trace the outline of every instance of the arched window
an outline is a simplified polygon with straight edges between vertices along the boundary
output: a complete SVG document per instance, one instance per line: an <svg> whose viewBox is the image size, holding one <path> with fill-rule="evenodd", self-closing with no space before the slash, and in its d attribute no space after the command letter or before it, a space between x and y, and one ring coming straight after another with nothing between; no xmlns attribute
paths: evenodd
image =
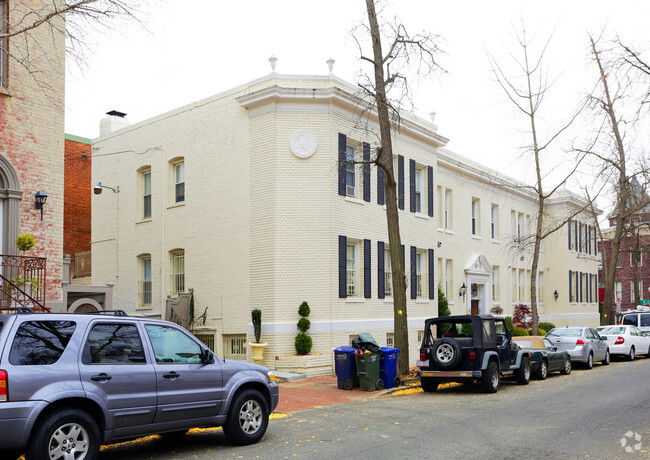
<svg viewBox="0 0 650 460"><path fill-rule="evenodd" d="M17 254L17 249L15 245L15 241L19 233L20 211L19 203L23 194L21 190L18 176L15 170L8 160L0 155L0 241L2 245L0 249L3 254Z"/></svg>

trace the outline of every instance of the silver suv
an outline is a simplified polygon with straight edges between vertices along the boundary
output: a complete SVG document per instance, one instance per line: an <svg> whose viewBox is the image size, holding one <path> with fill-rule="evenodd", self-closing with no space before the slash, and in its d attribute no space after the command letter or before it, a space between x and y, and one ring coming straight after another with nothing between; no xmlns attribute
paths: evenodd
<svg viewBox="0 0 650 460"><path fill-rule="evenodd" d="M28 460L95 459L101 444L157 433L168 436L181 436L193 427L222 426L226 437L235 444L250 444L259 441L266 431L270 414L278 404L279 391L272 374L264 367L248 363L226 360L216 356L190 333L175 323L129 316L120 311L97 314L57 314L35 313L28 309L0 310L0 338L0 448L25 453Z"/></svg>

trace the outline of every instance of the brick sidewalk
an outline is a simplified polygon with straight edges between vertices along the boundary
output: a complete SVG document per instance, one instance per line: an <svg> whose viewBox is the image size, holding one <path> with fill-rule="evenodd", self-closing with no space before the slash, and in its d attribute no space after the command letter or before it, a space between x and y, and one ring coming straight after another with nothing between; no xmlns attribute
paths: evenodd
<svg viewBox="0 0 650 460"><path fill-rule="evenodd" d="M328 377L314 378L301 381L280 383L279 403L275 411L279 413L286 413L320 407L330 406L332 405L373 398L387 393L392 390L385 390L369 392L356 388L349 390L339 390L337 387L337 380L335 376Z"/></svg>

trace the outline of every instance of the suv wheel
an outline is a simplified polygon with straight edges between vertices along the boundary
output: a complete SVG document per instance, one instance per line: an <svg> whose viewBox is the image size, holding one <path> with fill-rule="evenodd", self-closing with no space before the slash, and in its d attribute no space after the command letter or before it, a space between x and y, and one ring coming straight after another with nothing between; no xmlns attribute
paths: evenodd
<svg viewBox="0 0 650 460"><path fill-rule="evenodd" d="M457 366L461 359L461 348L455 340L447 338L443 338L435 341L432 351L432 354L434 361L440 369L451 369Z"/></svg>
<svg viewBox="0 0 650 460"><path fill-rule="evenodd" d="M259 391L251 389L246 389L240 393L237 394L231 406L225 423L223 429L226 436L232 443L239 445L246 445L255 443L261 439L267 429L269 418L269 413L266 401Z"/></svg>
<svg viewBox="0 0 650 460"><path fill-rule="evenodd" d="M522 357L521 363L519 368L515 372L515 376L518 384L523 385L527 385L530 381L531 373L530 360L526 357Z"/></svg>
<svg viewBox="0 0 650 460"><path fill-rule="evenodd" d="M420 378L421 384L421 386L424 392L432 392L436 391L439 384L439 383L435 381L431 378L423 377Z"/></svg>
<svg viewBox="0 0 650 460"><path fill-rule="evenodd" d="M78 460L91 460L96 458L100 445L100 434L96 421L87 413L78 409L69 408L58 410L48 415L36 424L32 433L26 449L26 457L32 460L55 460L71 458Z"/></svg>
<svg viewBox="0 0 650 460"><path fill-rule="evenodd" d="M548 366L546 360L542 360L540 363L538 370L536 374L537 379L541 380L545 380L547 378L548 372Z"/></svg>
<svg viewBox="0 0 650 460"><path fill-rule="evenodd" d="M481 378L481 385L483 389L486 393L495 393L498 391L500 383L500 375L499 370L497 365L494 361L490 361L488 365Z"/></svg>

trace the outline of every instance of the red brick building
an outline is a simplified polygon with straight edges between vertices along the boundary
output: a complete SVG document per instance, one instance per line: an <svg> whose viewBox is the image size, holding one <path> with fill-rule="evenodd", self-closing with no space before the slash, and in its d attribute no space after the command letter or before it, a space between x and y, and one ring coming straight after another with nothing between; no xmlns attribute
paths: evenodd
<svg viewBox="0 0 650 460"><path fill-rule="evenodd" d="M91 157L92 151L90 139L65 134L65 174L64 197L64 234L63 247L64 253L70 255L71 259L70 271L73 278L83 278L91 275L90 251L91 247Z"/></svg>

